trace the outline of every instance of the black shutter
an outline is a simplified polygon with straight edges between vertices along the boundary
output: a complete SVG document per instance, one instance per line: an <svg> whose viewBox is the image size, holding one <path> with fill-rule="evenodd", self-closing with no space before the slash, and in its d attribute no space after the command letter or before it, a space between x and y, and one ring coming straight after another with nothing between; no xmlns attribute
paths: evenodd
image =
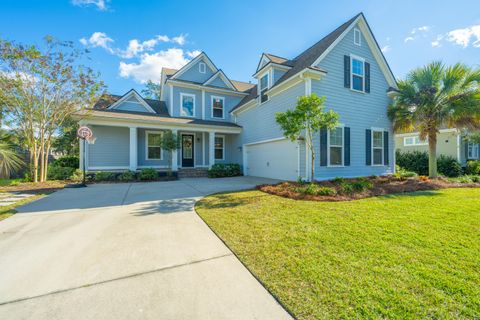
<svg viewBox="0 0 480 320"><path fill-rule="evenodd" d="M350 166L350 128L348 127L344 127L344 165L346 166Z"/></svg>
<svg viewBox="0 0 480 320"><path fill-rule="evenodd" d="M465 155L465 160L469 160L468 151L468 147L469 143L468 140L462 140L464 141Z"/></svg>
<svg viewBox="0 0 480 320"><path fill-rule="evenodd" d="M370 93L370 64L366 62L365 63L365 92Z"/></svg>
<svg viewBox="0 0 480 320"><path fill-rule="evenodd" d="M372 155L371 140L371 134L372 134L370 129L367 129L366 132L366 165L370 166L372 162L371 155Z"/></svg>
<svg viewBox="0 0 480 320"><path fill-rule="evenodd" d="M344 87L346 88L350 88L350 57L346 55L344 57Z"/></svg>
<svg viewBox="0 0 480 320"><path fill-rule="evenodd" d="M384 165L389 165L389 135L388 131L385 131L383 135L384 147Z"/></svg>
<svg viewBox="0 0 480 320"><path fill-rule="evenodd" d="M328 131L325 129L321 129L320 132L320 166L327 166L327 137Z"/></svg>

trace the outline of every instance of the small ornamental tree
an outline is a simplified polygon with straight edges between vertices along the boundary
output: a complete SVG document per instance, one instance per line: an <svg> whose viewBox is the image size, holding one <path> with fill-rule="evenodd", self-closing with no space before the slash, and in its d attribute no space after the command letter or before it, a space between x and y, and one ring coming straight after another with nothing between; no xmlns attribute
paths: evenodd
<svg viewBox="0 0 480 320"><path fill-rule="evenodd" d="M298 98L296 108L281 112L276 114L276 121L280 126L283 132L284 136L292 141L297 141L304 133L306 146L310 151L312 155L311 160L311 177L314 178L315 149L313 143L312 144L314 134L318 133L322 129L331 130L338 126L339 115L331 110L325 112L324 107L325 97L320 97L315 94L312 94L308 96L302 96Z"/></svg>
<svg viewBox="0 0 480 320"><path fill-rule="evenodd" d="M179 140L178 135L174 134L172 131L167 131L163 133L161 141L161 148L165 151L171 153L179 148L180 141ZM170 157L167 157L168 161L168 175L171 176L172 174L172 157L170 154Z"/></svg>

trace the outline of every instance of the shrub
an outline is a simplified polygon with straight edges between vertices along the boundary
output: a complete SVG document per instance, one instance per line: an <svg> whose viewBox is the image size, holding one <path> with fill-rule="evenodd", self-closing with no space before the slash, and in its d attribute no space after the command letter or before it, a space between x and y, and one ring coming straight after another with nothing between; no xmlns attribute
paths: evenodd
<svg viewBox="0 0 480 320"><path fill-rule="evenodd" d="M466 174L473 175L480 175L480 160L475 160L477 161L468 161L466 165Z"/></svg>
<svg viewBox="0 0 480 320"><path fill-rule="evenodd" d="M239 164L214 164L211 169L208 170L208 177L213 178L228 177L239 176L241 175L241 171L240 166Z"/></svg>
<svg viewBox="0 0 480 320"><path fill-rule="evenodd" d="M305 184L306 182L303 178L299 176L297 179L297 183L301 185Z"/></svg>
<svg viewBox="0 0 480 320"><path fill-rule="evenodd" d="M346 182L342 182L340 185L340 191L343 193L350 194L354 192L354 185L352 183Z"/></svg>
<svg viewBox="0 0 480 320"><path fill-rule="evenodd" d="M395 172L394 177L398 178L402 180L407 179L405 178L417 177L418 175L417 173L410 171L408 171L404 169L397 165L396 164L396 168Z"/></svg>
<svg viewBox="0 0 480 320"><path fill-rule="evenodd" d="M427 176L422 175L418 177L420 181L423 181L424 182L429 180L429 177Z"/></svg>
<svg viewBox="0 0 480 320"><path fill-rule="evenodd" d="M437 162L438 172L448 177L457 177L461 175L462 173L462 168L459 162L454 158L450 156L441 155L437 158Z"/></svg>
<svg viewBox="0 0 480 320"><path fill-rule="evenodd" d="M139 175L139 179L145 181L150 181L155 180L158 178L158 174L156 170L153 168L144 168L146 169L142 169Z"/></svg>
<svg viewBox="0 0 480 320"><path fill-rule="evenodd" d="M319 187L317 193L318 195L329 196L335 195L337 193L335 189L331 187Z"/></svg>
<svg viewBox="0 0 480 320"><path fill-rule="evenodd" d="M396 163L401 167L407 171L411 171L416 173L420 175L428 175L428 153L426 152L415 151L411 152L401 152L397 149L396 156Z"/></svg>
<svg viewBox="0 0 480 320"><path fill-rule="evenodd" d="M370 181L364 178L363 179L359 179L351 184L354 191L358 192L362 192L366 190L374 188L373 187L373 183Z"/></svg>
<svg viewBox="0 0 480 320"><path fill-rule="evenodd" d="M337 184L341 184L345 182L346 181L345 178L339 177L336 177L330 181Z"/></svg>
<svg viewBox="0 0 480 320"><path fill-rule="evenodd" d="M134 171L129 171L131 170L121 173L120 176L117 178L121 181L127 182L135 180L136 174Z"/></svg>
<svg viewBox="0 0 480 320"><path fill-rule="evenodd" d="M310 183L303 189L304 193L311 195L316 195L318 190L318 185L317 185L314 183Z"/></svg>
<svg viewBox="0 0 480 320"><path fill-rule="evenodd" d="M94 180L99 182L102 181L111 181L115 180L116 176L114 173L110 172L101 172L101 171L95 173Z"/></svg>
<svg viewBox="0 0 480 320"><path fill-rule="evenodd" d="M70 180L77 182L79 182L83 181L83 171L79 169L76 169L73 173L70 178Z"/></svg>
<svg viewBox="0 0 480 320"><path fill-rule="evenodd" d="M52 165L57 166L64 167L68 167L75 168L75 169L79 168L79 157L77 156L63 156L53 161Z"/></svg>
<svg viewBox="0 0 480 320"><path fill-rule="evenodd" d="M53 180L66 180L70 178L74 172L76 168L59 166L54 165L50 165L48 168L48 174L47 172L48 179Z"/></svg>

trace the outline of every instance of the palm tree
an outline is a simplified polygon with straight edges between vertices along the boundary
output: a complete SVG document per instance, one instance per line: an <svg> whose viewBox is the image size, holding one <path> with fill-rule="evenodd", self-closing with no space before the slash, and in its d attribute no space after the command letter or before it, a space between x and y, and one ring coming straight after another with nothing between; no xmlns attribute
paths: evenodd
<svg viewBox="0 0 480 320"><path fill-rule="evenodd" d="M418 131L422 140L428 139L429 149L429 176L433 178L437 177L437 161L436 157L437 141L437 134L442 127L469 129L480 129L480 69L473 69L460 63L447 67L441 62L436 61L410 72L405 79L398 82L399 91L388 111L388 115L393 122L395 132L407 132Z"/></svg>
<svg viewBox="0 0 480 320"><path fill-rule="evenodd" d="M12 173L16 170L20 169L23 163L22 159L16 154L9 144L0 141L0 178L9 178Z"/></svg>

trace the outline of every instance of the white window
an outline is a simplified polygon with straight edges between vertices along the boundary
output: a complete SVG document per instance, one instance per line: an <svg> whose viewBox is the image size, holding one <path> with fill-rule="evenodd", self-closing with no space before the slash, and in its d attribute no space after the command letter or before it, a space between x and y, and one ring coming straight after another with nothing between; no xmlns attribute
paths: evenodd
<svg viewBox="0 0 480 320"><path fill-rule="evenodd" d="M383 165L383 159L384 153L383 148L384 144L383 137L383 131L380 131L372 130L372 160L373 158L372 164L375 165Z"/></svg>
<svg viewBox="0 0 480 320"><path fill-rule="evenodd" d="M361 58L352 56L351 59L351 89L357 91L364 92L365 72L365 61Z"/></svg>
<svg viewBox="0 0 480 320"><path fill-rule="evenodd" d="M404 137L404 146L417 146L428 145L428 141L426 140L422 140L418 137L420 136L415 136L411 137Z"/></svg>
<svg viewBox="0 0 480 320"><path fill-rule="evenodd" d="M146 160L161 160L162 158L162 153L161 144L162 134L161 132L157 132L147 131L146 134Z"/></svg>
<svg viewBox="0 0 480 320"><path fill-rule="evenodd" d="M194 117L195 111L195 95L191 94L180 93L181 100L181 116L192 117Z"/></svg>
<svg viewBox="0 0 480 320"><path fill-rule="evenodd" d="M468 143L468 159L478 159L479 157L479 144L472 143Z"/></svg>
<svg viewBox="0 0 480 320"><path fill-rule="evenodd" d="M355 28L354 31L354 44L360 46L361 46L361 33L359 29Z"/></svg>
<svg viewBox="0 0 480 320"><path fill-rule="evenodd" d="M225 98L223 97L213 96L211 97L212 113L212 118L219 118L223 119L224 117L224 112Z"/></svg>
<svg viewBox="0 0 480 320"><path fill-rule="evenodd" d="M202 62L200 62L199 65L199 72L202 73L206 73L206 64Z"/></svg>
<svg viewBox="0 0 480 320"><path fill-rule="evenodd" d="M339 127L329 131L328 140L328 152L329 166L343 166L344 162L344 151L343 153L344 145L344 132L343 127Z"/></svg>
<svg viewBox="0 0 480 320"><path fill-rule="evenodd" d="M269 74L268 72L260 78L260 83L259 87L260 91L260 102L262 103L268 100L268 96L264 93L268 90L269 84Z"/></svg>
<svg viewBox="0 0 480 320"><path fill-rule="evenodd" d="M224 141L225 140L224 136L215 136L214 146L215 160L224 160L224 148L225 150Z"/></svg>

